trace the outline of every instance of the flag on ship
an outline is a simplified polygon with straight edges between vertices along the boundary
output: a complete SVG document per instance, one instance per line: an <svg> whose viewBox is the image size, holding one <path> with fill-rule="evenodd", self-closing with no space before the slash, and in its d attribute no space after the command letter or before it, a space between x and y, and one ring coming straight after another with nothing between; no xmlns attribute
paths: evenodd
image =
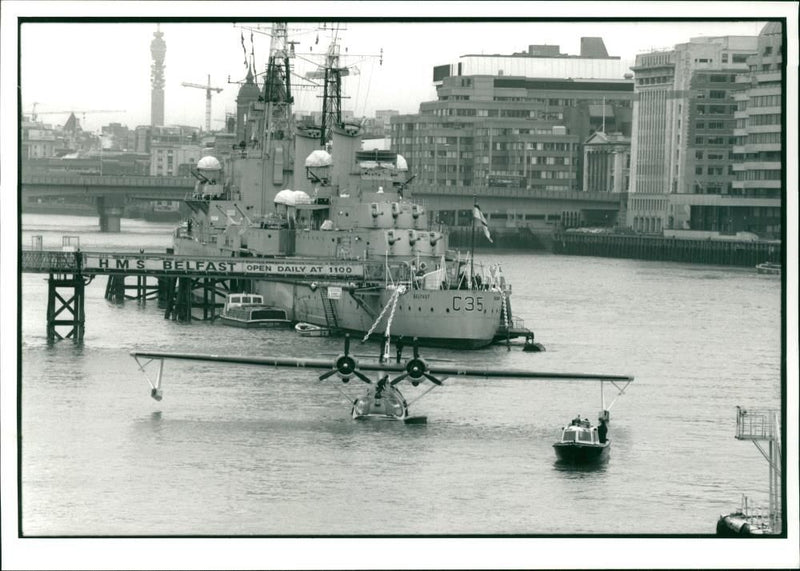
<svg viewBox="0 0 800 571"><path fill-rule="evenodd" d="M479 206L475 204L473 209L473 213L474 219L478 221L481 225L485 236L490 243L493 243L490 234L488 227L488 223L485 218Z"/></svg>

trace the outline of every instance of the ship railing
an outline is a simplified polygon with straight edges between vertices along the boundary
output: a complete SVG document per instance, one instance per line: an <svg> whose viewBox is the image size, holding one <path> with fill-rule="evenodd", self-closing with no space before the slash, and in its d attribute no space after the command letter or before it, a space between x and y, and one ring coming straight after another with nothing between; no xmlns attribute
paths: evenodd
<svg viewBox="0 0 800 571"><path fill-rule="evenodd" d="M737 419L736 438L742 440L774 440L778 439L779 429L778 414L776 410L766 409L747 409L737 406Z"/></svg>
<svg viewBox="0 0 800 571"><path fill-rule="evenodd" d="M42 273L52 271L72 272L80 270L80 252L37 251L35 250L29 251L23 250L21 258L22 271Z"/></svg>

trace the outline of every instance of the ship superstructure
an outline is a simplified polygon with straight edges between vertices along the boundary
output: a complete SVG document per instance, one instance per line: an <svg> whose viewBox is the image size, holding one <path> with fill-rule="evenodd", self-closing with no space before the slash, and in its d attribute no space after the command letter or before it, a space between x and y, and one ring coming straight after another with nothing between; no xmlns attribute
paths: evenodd
<svg viewBox="0 0 800 571"><path fill-rule="evenodd" d="M194 194L187 201L193 216L175 232L175 254L271 258L287 267L286 277L271 276L253 281L250 288L269 304L285 309L291 319L367 336L374 334L426 345L477 348L498 340L529 333L511 318L510 289L497 265L484 269L467 256L448 250L447 229L434 223L420 204L412 200L405 158L391 151L361 151L361 127L340 122L330 130L330 142L320 127L295 127L291 121L291 74L285 26L276 25L261 98L252 104L248 119L253 124L253 139L224 166L205 158ZM308 275L315 264L327 266L323 276ZM340 70L338 58L329 58Z"/></svg>

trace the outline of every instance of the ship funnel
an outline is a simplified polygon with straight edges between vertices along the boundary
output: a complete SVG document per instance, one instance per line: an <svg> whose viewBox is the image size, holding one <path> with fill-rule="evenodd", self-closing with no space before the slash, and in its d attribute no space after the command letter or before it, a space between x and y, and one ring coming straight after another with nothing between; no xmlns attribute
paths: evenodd
<svg viewBox="0 0 800 571"><path fill-rule="evenodd" d="M361 143L361 131L357 127L351 126L347 129L337 128L332 129L333 182L340 190L353 189L357 187L357 183L361 174L356 174L351 178L352 173L358 173L356 166L356 152L360 149Z"/></svg>

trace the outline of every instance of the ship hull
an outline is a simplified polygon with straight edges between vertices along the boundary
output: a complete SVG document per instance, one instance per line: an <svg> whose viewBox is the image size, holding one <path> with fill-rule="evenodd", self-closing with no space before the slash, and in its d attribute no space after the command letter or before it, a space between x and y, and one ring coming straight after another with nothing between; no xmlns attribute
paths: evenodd
<svg viewBox="0 0 800 571"><path fill-rule="evenodd" d="M283 308L293 321L308 323L358 335L364 335L371 330L374 338L382 338L388 331L393 340L403 339L409 346L415 339L422 346L462 348L479 348L491 344L494 340L501 317L501 296L498 292L447 290L410 290L397 297L397 303L393 302L393 290L382 288L364 294L348 289L344 282L337 299L330 296L334 287L318 286L310 280L287 281L259 280L254 285L255 292L263 296L267 303Z"/></svg>
<svg viewBox="0 0 800 571"><path fill-rule="evenodd" d="M371 331L372 338L382 338L388 331L393 341L401 340L410 345L415 338L420 346L472 349L484 347L494 342L503 319L501 292L485 290L443 290L411 289L397 297L397 303L393 302L394 290L382 286L361 292L349 282L328 281L323 284L309 278L282 279L283 278L253 280L253 292L263 296L265 303L285 310L291 322L304 322L342 332L362 336ZM221 253L214 245L178 238L175 242L175 254L199 256L217 256Z"/></svg>

